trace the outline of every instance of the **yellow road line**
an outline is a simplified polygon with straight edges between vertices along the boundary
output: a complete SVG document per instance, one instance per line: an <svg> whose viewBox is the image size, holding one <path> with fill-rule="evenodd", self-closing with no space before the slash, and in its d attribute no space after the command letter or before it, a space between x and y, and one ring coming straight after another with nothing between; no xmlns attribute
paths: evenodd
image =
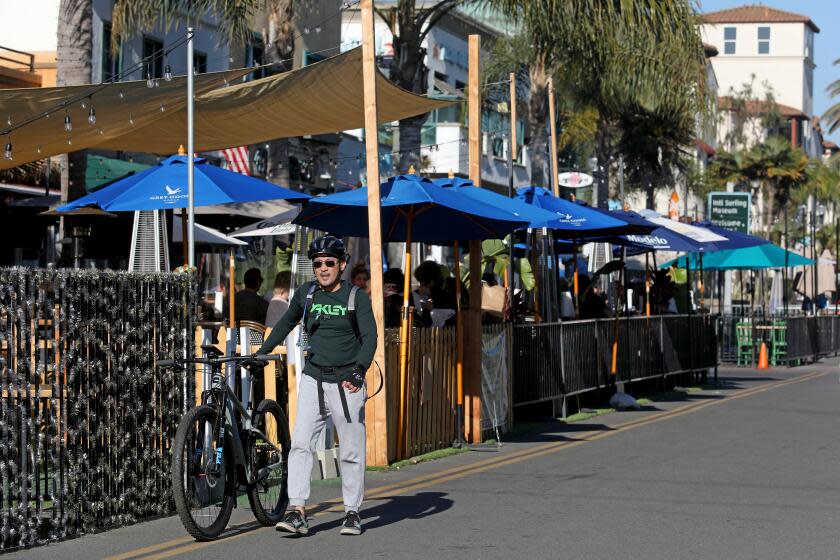
<svg viewBox="0 0 840 560"><path fill-rule="evenodd" d="M399 495L470 475L532 459L616 435L629 430L692 413L708 407L743 398L781 387L814 379L825 375L830 372L817 372L749 389L715 400L689 404L670 411L665 411L643 418L620 424L610 430L577 432L574 439L543 444L524 450L436 472L393 484L377 487L366 493L365 500L370 500ZM203 542L191 542L183 546L177 546L193 540L189 537L176 539L110 557L105 560L127 560L142 557L142 560L161 560L221 543L232 541L254 533L248 524L243 524L239 532L235 532L215 541ZM307 510L314 516L343 509L342 500L334 499L314 505ZM255 529L267 529L256 525ZM154 552L169 548L159 553Z"/></svg>

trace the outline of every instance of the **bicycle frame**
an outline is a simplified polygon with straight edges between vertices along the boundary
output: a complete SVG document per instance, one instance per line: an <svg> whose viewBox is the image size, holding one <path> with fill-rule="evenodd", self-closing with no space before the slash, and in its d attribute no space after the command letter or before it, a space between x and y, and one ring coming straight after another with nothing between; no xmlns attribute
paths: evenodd
<svg viewBox="0 0 840 560"><path fill-rule="evenodd" d="M233 467L242 466L245 473L246 483L251 484L263 478L271 471L282 467L282 461L252 472L252 466L245 455L244 448L240 434L240 429L260 437L276 451L282 454L282 450L269 440L268 436L253 426L253 417L250 411L237 397L231 385L231 375L222 375L221 370L222 361L210 363L211 369L210 376L205 370L205 378L218 379L221 383L204 385L211 387L202 393L202 403L216 408L220 411L224 410L224 414L219 414L218 423L210 432L205 426L205 452L209 451L213 434L218 433L219 437L217 448L216 466L221 463L221 454L228 439L233 453ZM241 421L241 429L236 422L235 413L239 413ZM243 382L243 391L247 388ZM250 378L250 372L246 375Z"/></svg>

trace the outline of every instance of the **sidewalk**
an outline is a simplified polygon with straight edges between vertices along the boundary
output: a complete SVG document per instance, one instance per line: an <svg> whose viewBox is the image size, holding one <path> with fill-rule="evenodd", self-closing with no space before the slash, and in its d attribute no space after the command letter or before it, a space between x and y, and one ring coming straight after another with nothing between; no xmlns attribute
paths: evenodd
<svg viewBox="0 0 840 560"><path fill-rule="evenodd" d="M837 359L831 359L819 364L761 371L721 367L718 387L707 385L701 391L686 393L683 400L655 401L641 410L611 413L573 424L547 422L518 427L516 437L503 443L502 448L464 453L396 470L368 472L366 501L362 511L362 519L376 517L378 524L386 524L406 519L429 509L452 507L439 498L433 503L426 502L414 504L408 497L397 502L388 498L410 495L446 482L475 476L498 468L524 463L528 460L558 452L574 453L572 448L658 422L692 413L725 401L729 402L785 384L794 383L837 371ZM27 558L110 558L124 560L136 558L168 558L201 551L211 544L194 542L183 530L176 515L19 552L14 557ZM339 478L313 482L310 526L313 533L336 527L342 512ZM225 540L278 538L272 528L258 527L247 507L239 507L234 511ZM425 492L427 499L435 492Z"/></svg>

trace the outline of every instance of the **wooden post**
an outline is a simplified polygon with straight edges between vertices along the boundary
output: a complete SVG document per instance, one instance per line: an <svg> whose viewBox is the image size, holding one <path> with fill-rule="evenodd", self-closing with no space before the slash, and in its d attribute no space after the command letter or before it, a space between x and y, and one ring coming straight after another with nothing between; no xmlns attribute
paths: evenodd
<svg viewBox="0 0 840 560"><path fill-rule="evenodd" d="M470 307L465 327L465 370L468 376L464 379L465 401L465 433L467 441L473 443L481 443L480 414L481 364L481 242L471 240L469 261L470 273ZM473 34L469 36L468 58L469 74L468 78L469 96L468 102L469 114L469 177L478 188L481 184L481 122L480 79L480 35Z"/></svg>
<svg viewBox="0 0 840 560"><path fill-rule="evenodd" d="M374 42L374 23L373 0L361 0L362 24L362 43L365 127L366 162L368 197L368 216L370 268L370 276L373 312L377 330L377 342L374 363L368 373L369 387L378 387L378 364L386 377L384 343L384 301L382 271L382 242L380 204L380 189L377 120L376 72ZM386 405L386 388L383 384L382 392L366 402L367 431L369 435L367 439L367 461L369 465L383 466L389 464Z"/></svg>
<svg viewBox="0 0 840 560"><path fill-rule="evenodd" d="M557 140L556 127L555 104L555 98L552 78L548 78L548 94L549 108L550 130L551 138L550 143L551 163L550 167L551 173L551 183L554 196L559 198L559 191L557 161Z"/></svg>

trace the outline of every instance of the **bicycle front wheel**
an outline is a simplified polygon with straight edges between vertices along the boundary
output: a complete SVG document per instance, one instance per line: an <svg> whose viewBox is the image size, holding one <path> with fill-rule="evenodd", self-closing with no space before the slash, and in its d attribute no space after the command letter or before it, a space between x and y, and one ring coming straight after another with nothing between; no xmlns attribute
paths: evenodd
<svg viewBox="0 0 840 560"><path fill-rule="evenodd" d="M255 517L262 525L271 526L280 521L288 505L287 483L288 479L288 458L290 446L288 423L280 406L274 400L266 399L260 403L254 415L253 424L255 429L265 436L254 434L249 438L249 453L254 481L247 489L248 498Z"/></svg>
<svg viewBox="0 0 840 560"><path fill-rule="evenodd" d="M200 542L217 538L225 528L230 518L235 501L235 467L229 453L218 447L219 434L214 430L219 413L211 406L203 405L189 410L179 423L174 444L171 474L174 498L179 517L188 533Z"/></svg>

